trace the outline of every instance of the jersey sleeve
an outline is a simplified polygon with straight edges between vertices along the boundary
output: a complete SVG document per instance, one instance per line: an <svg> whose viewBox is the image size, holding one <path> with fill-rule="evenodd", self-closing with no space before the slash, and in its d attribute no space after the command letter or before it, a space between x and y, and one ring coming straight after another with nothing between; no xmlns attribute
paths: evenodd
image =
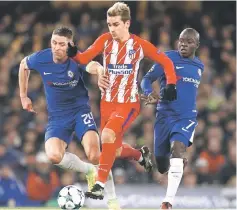
<svg viewBox="0 0 237 210"><path fill-rule="evenodd" d="M104 48L104 44L108 38L108 34L106 33L97 38L93 44L84 52L78 52L76 56L72 58L77 62L85 65L87 64L94 58L98 55L102 53Z"/></svg>
<svg viewBox="0 0 237 210"><path fill-rule="evenodd" d="M164 53L159 51L154 45L149 42L145 40L141 39L141 43L143 48L144 53L144 57L145 56L159 64L163 67L165 75L166 75L167 83L168 84L176 84L177 81L176 76L176 72L175 72L173 63L169 57Z"/></svg>
<svg viewBox="0 0 237 210"><path fill-rule="evenodd" d="M146 74L143 78L141 83L141 87L142 91L145 95L149 95L152 91L152 83L160 77L164 72L162 66L161 66L158 64L154 64L151 68Z"/></svg>
<svg viewBox="0 0 237 210"><path fill-rule="evenodd" d="M39 52L35 52L37 53L34 53L26 57L26 61L27 65L30 70L34 70L38 71L38 60Z"/></svg>

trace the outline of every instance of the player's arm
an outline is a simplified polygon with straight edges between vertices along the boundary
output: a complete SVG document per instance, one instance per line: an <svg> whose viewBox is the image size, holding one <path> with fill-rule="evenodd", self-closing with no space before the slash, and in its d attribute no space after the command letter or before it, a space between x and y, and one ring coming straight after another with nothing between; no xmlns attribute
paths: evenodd
<svg viewBox="0 0 237 210"><path fill-rule="evenodd" d="M143 48L144 54L147 57L159 64L163 67L167 82L167 84L164 91L164 95L163 99L168 101L172 101L177 99L176 83L177 81L176 75L173 63L170 58L163 53L158 50L157 49L154 45L149 42L145 40L141 39L141 43Z"/></svg>
<svg viewBox="0 0 237 210"><path fill-rule="evenodd" d="M164 73L162 67L158 64L154 64L151 68L146 74L143 78L141 82L141 87L143 94L141 94L141 99L145 101L145 104L150 104L157 103L159 98L158 94L154 91L153 92L152 83L155 81Z"/></svg>
<svg viewBox="0 0 237 210"><path fill-rule="evenodd" d="M28 57L26 57L21 61L19 69L19 81L20 97L23 109L24 109L30 112L36 113L33 108L32 102L30 98L29 98L27 94L28 90L28 84L30 73L30 68L28 66L27 61Z"/></svg>
<svg viewBox="0 0 237 210"><path fill-rule="evenodd" d="M146 74L143 78L141 82L141 86L142 92L146 95L150 94L152 91L152 83L158 79L163 73L163 69L162 68L159 64L154 64Z"/></svg>
<svg viewBox="0 0 237 210"><path fill-rule="evenodd" d="M84 65L78 64L80 68L87 72L91 74L101 75L104 74L104 69L102 65L98 62L94 61L89 62L87 65Z"/></svg>
<svg viewBox="0 0 237 210"><path fill-rule="evenodd" d="M149 42L145 40L142 40L144 55L162 66L164 70L165 76L166 74L167 84L176 84L177 78L176 79L176 74L172 60L164 53L159 51L154 45Z"/></svg>
<svg viewBox="0 0 237 210"><path fill-rule="evenodd" d="M19 81L20 95L21 99L23 97L27 97L28 83L29 78L30 74L30 70L27 65L26 60L26 58L25 58L21 61L19 71Z"/></svg>
<svg viewBox="0 0 237 210"><path fill-rule="evenodd" d="M67 55L70 57L71 57L78 63L86 65L87 64L94 58L98 55L101 54L104 48L104 44L107 39L108 35L106 34L104 34L102 35L96 39L96 41L84 52L79 52L76 46L72 46L69 42L68 45Z"/></svg>
<svg viewBox="0 0 237 210"><path fill-rule="evenodd" d="M105 88L106 90L109 86L109 82L108 78L104 73L104 67L99 63L95 61L91 61L88 65L80 65L79 63L79 67L85 71L86 71L91 74L95 74L98 75L98 84L99 88L103 94L104 91L105 93Z"/></svg>

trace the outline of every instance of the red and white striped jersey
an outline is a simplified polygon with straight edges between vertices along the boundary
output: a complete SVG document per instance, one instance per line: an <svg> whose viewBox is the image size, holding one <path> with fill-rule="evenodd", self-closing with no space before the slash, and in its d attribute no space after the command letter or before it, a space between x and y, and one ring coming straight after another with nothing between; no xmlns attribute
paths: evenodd
<svg viewBox="0 0 237 210"><path fill-rule="evenodd" d="M155 61L160 64L164 67L168 84L176 84L176 76L173 65L172 61L163 53L159 52L157 48L149 42L138 37L138 36L131 34L129 39L127 41L121 42L114 40L110 34L111 33L105 33L98 38L86 51L82 53L78 53L73 59L82 64L86 64L96 56L99 54L103 54L103 65L105 69L105 73L108 77L110 82L110 86L109 87L102 96L102 100L109 102L128 103L138 102L138 90L137 79L140 62L145 56Z"/></svg>

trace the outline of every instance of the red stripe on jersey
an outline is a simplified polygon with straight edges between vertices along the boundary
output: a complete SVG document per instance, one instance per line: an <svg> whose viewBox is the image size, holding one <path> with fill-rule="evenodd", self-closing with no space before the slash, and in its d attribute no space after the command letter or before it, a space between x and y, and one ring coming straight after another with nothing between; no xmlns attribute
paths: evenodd
<svg viewBox="0 0 237 210"><path fill-rule="evenodd" d="M113 49L112 50L113 44L113 40L112 38L108 40L107 39L107 43L104 50L103 57L104 55L103 61L105 58L106 63L104 64L105 66L104 65L105 71L105 75L109 76L108 73L107 65L110 61L111 57L111 53Z"/></svg>
<svg viewBox="0 0 237 210"><path fill-rule="evenodd" d="M105 70L105 75L109 76L108 71L107 67L108 68L107 64L110 62L111 57L111 53L113 49L112 50L113 45L113 41L112 37L109 39L108 39L106 44L104 48L103 57L103 62L105 59L104 65L103 63ZM103 94L101 98L103 100L105 99L105 95L107 94Z"/></svg>
<svg viewBox="0 0 237 210"><path fill-rule="evenodd" d="M136 69L135 69L137 61L138 62L140 62L140 52L142 49L141 50L141 45L139 43L135 38L134 40L134 44L135 42L134 49L136 52L135 54L135 58L133 59L131 63L133 64L133 71L131 75L129 76L127 84L125 93L124 98L124 102L130 102L132 94L131 94L133 86L134 80L137 80L135 73L136 73ZM137 86L137 81L136 84ZM137 98L138 100L138 97Z"/></svg>
<svg viewBox="0 0 237 210"><path fill-rule="evenodd" d="M119 86L123 77L125 76L121 75L117 75L114 81L114 84L112 85L111 98L111 102L115 101L116 103L118 98L117 97L119 90ZM124 64L124 63L126 56L126 48L127 42L123 43L119 43L117 58L117 62L115 63L120 64Z"/></svg>

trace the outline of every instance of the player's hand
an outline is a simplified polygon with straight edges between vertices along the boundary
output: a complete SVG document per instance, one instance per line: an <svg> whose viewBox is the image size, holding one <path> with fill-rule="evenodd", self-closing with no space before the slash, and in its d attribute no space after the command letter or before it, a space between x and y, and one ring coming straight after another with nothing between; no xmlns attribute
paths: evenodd
<svg viewBox="0 0 237 210"><path fill-rule="evenodd" d="M145 100L145 105L152 104L157 104L157 103L159 99L159 98L158 94L154 91L147 96L143 94L141 94L141 98L144 102Z"/></svg>
<svg viewBox="0 0 237 210"><path fill-rule="evenodd" d="M68 42L67 55L69 57L75 57L77 53L78 49L77 46L74 45L73 47L70 42Z"/></svg>
<svg viewBox="0 0 237 210"><path fill-rule="evenodd" d="M105 75L100 74L102 75L98 75L98 85L102 93L103 93L106 91L104 90L109 88L109 80L107 76Z"/></svg>
<svg viewBox="0 0 237 210"><path fill-rule="evenodd" d="M164 93L163 98L164 100L173 101L177 99L177 94L176 85L174 84L170 84L166 85L166 86L164 90Z"/></svg>
<svg viewBox="0 0 237 210"><path fill-rule="evenodd" d="M30 98L28 97L21 97L21 102L23 109L29 111L27 112L31 112L37 114L37 113L33 108L32 102Z"/></svg>

